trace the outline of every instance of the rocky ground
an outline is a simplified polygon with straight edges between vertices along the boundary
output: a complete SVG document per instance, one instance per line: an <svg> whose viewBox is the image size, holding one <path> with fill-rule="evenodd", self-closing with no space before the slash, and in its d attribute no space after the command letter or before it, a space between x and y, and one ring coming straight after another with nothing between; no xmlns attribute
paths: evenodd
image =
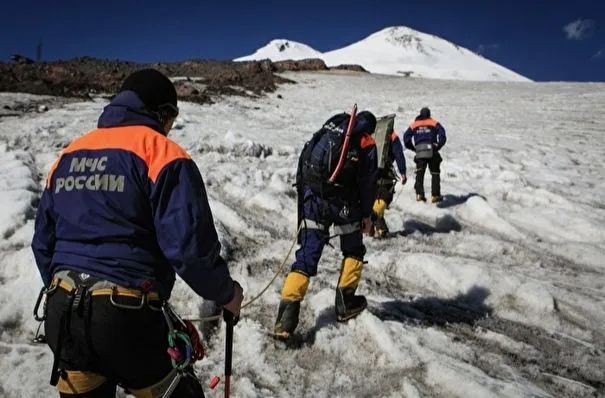
<svg viewBox="0 0 605 398"><path fill-rule="evenodd" d="M123 80L130 72L146 67L152 67L160 70L175 79L180 100L203 104L213 102L213 97L224 95L258 96L275 90L278 84L293 83L292 81L276 74L287 71L315 71L335 69L365 72L363 68L357 65L346 65L330 68L320 59L273 62L268 60L244 62L197 60L169 63L138 64L133 62L99 59L85 57L49 62L34 62L22 57L14 57L12 63L0 63L0 92L20 92L34 94L69 97L86 98L92 95L111 95L116 91Z"/></svg>

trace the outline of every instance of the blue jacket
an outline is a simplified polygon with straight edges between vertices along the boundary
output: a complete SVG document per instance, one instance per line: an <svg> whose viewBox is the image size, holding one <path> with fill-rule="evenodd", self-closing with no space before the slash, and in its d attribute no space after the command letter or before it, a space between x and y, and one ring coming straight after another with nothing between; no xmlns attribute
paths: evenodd
<svg viewBox="0 0 605 398"><path fill-rule="evenodd" d="M442 125L434 119L419 116L415 118L415 122L411 124L404 134L404 143L405 147L415 152L415 146L421 143L429 143L434 145L436 150L440 150L446 143L446 132Z"/></svg>
<svg viewBox="0 0 605 398"><path fill-rule="evenodd" d="M395 160L398 170L401 175L406 175L406 162L405 157L403 151L403 147L396 132L391 133L391 146L390 144L391 159Z"/></svg>
<svg viewBox="0 0 605 398"><path fill-rule="evenodd" d="M135 93L126 91L116 96L99 117L97 129L77 139L64 149L51 168L37 212L32 247L36 262L45 285L50 285L53 274L59 270L73 270L86 273L128 287L159 292L165 299L169 299L175 280L175 270L199 296L223 305L232 300L234 294L233 283L226 263L220 256L221 249L202 177L195 163L183 149L166 137L162 126L148 113Z"/></svg>
<svg viewBox="0 0 605 398"><path fill-rule="evenodd" d="M369 134L365 133L361 137L360 142L360 146L362 154L360 161L360 170L358 191L362 218L367 218L371 216L377 188L378 168L376 142Z"/></svg>
<svg viewBox="0 0 605 398"><path fill-rule="evenodd" d="M353 203L358 202L359 204L362 218L367 218L371 216L377 188L378 167L376 142L370 134L374 131L375 126L370 126L366 120L358 118L352 130L352 134L358 142L355 143L360 150L357 183L357 187L351 190L351 196L343 199L348 202Z"/></svg>

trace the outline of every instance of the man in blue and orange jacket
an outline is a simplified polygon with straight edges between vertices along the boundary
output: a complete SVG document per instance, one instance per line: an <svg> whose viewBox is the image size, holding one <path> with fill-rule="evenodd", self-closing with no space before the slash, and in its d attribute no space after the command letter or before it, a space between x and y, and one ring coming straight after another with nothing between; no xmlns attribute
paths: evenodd
<svg viewBox="0 0 605 398"><path fill-rule="evenodd" d="M394 199L395 185L398 179L397 175L393 167L393 161L397 165L402 185L406 183L407 179L406 172L406 161L403 151L403 147L397 134L394 130L390 135L389 151L384 163L384 168L379 168L377 184L378 186L376 196L373 207L374 224L370 236L377 238L385 238L389 231L388 226L384 218L385 211Z"/></svg>
<svg viewBox="0 0 605 398"><path fill-rule="evenodd" d="M432 182L431 187L432 203L436 203L442 201L440 181L440 166L442 158L439 152L446 143L446 133L444 127L437 121L431 117L431 113L429 107L424 107L404 134L404 143L405 147L415 152L416 174L415 187L416 197L416 201L426 201L424 187L424 177L427 165L430 171Z"/></svg>
<svg viewBox="0 0 605 398"><path fill-rule="evenodd" d="M48 297L45 326L47 341L55 356L51 380L63 397L114 397L118 384L136 396L160 396L178 376L167 353L169 327L160 307L170 296L175 280L175 271L200 297L217 302L230 312L238 316L243 296L242 288L231 277L226 263L220 255L221 249L201 174L188 153L167 137L178 112L176 91L171 81L158 70L144 69L130 75L100 117L96 129L70 143L51 167L37 212L32 248ZM195 377L182 377L171 397L203 396L202 387Z"/></svg>
<svg viewBox="0 0 605 398"><path fill-rule="evenodd" d="M375 140L370 135L376 127L376 118L370 111L362 111L357 116L349 149L340 176L347 182L336 195L324 198L302 181L298 181L301 219L299 241L301 245L295 254L296 259L284 282L277 317L274 328L274 338L289 342L298 324L301 305L310 284L310 278L317 274L317 267L329 233L329 227L334 224L334 233L340 237L340 248L343 256L335 297L335 310L337 320L343 322L356 316L368 306L365 296L355 294L361 278L366 250L362 234L368 234L372 226L371 215L376 192L377 162L377 154ZM345 131L349 120L349 115L338 114L324 123L324 127L338 119L341 131ZM299 160L299 173L301 168L301 160Z"/></svg>

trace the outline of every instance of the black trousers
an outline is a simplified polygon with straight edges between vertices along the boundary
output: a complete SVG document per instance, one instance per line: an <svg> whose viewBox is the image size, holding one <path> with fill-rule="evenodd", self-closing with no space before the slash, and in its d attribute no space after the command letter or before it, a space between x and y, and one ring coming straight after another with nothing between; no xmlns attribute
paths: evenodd
<svg viewBox="0 0 605 398"><path fill-rule="evenodd" d="M385 201L389 205L391 204L394 198L395 186L395 179L387 177L382 177L384 178L379 178L377 184L376 199L381 199Z"/></svg>
<svg viewBox="0 0 605 398"><path fill-rule="evenodd" d="M430 158L426 159L419 159L415 157L414 160L416 164L416 169L415 184L414 186L416 194L424 196L424 178L427 167L429 168L431 175L431 192L432 196L441 196L440 183L440 165L442 161L441 155L437 152Z"/></svg>
<svg viewBox="0 0 605 398"><path fill-rule="evenodd" d="M85 296L76 310L68 310L68 292L58 287L49 297L45 330L49 347L57 356L57 348L61 349L58 359L59 368L65 370L68 374L84 372L84 377L89 377L97 388L81 393L60 393L61 397L78 397L87 398L114 397L118 383L126 390L138 390L148 388L155 385L167 377L173 369L167 352L168 344L168 327L161 311L154 310L146 305L139 309L118 308L111 303L109 295ZM183 377L173 393L172 398L189 397L204 397L203 390L198 380L193 377ZM120 296L113 299L121 304L136 305L141 299Z"/></svg>
<svg viewBox="0 0 605 398"><path fill-rule="evenodd" d="M373 222L372 230L375 231L382 231L382 233L388 233L389 231L384 215L376 206L381 206L380 201L384 201L387 207L391 204L394 199L395 186L396 182L396 177L394 177L394 173L385 173L379 176L377 183L377 188L375 201L372 218ZM374 236L373 233L372 231L370 235Z"/></svg>

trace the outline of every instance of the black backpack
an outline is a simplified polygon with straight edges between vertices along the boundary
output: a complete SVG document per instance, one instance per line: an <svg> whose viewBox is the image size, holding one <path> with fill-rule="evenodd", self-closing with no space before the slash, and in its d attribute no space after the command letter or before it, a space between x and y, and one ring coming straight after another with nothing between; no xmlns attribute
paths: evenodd
<svg viewBox="0 0 605 398"><path fill-rule="evenodd" d="M342 195L355 189L358 175L358 168L360 156L359 137L359 131L353 130L350 138L348 150L345 157L343 165L334 182L329 182L330 178L337 166L345 139L346 130L351 116L346 113L341 113L330 118L312 137L304 146L299 159L297 175L297 185L300 194L303 185L307 185L315 194L323 198L329 198Z"/></svg>

